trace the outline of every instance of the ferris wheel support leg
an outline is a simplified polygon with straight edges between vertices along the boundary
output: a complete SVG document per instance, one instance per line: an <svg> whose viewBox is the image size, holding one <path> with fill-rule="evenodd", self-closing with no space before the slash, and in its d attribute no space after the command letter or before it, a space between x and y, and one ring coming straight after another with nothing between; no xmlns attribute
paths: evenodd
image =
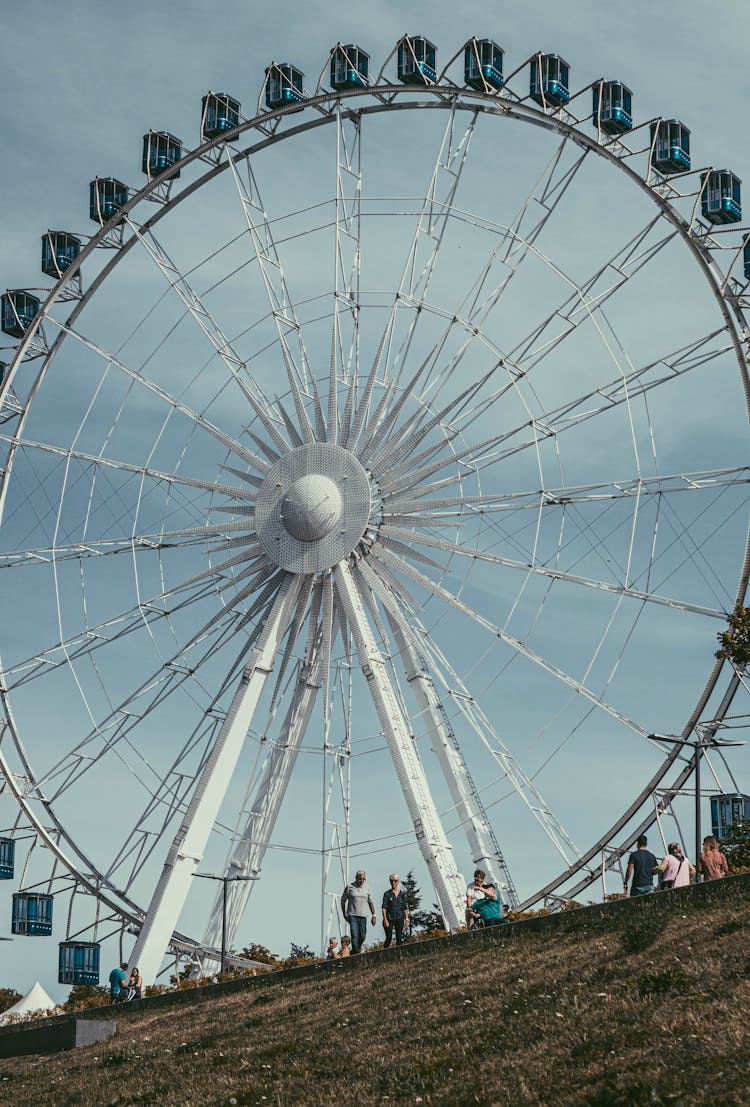
<svg viewBox="0 0 750 1107"><path fill-rule="evenodd" d="M258 876L295 765L301 744L310 721L320 686L320 657L311 664L306 664L301 671L292 701L260 782L253 798L250 814L226 870L226 877ZM227 890L227 947L231 949L233 939L240 924L255 882L234 880ZM220 892L214 901L204 937L204 945L210 948L221 948L223 897Z"/></svg>
<svg viewBox="0 0 750 1107"><path fill-rule="evenodd" d="M429 873L446 925L453 931L464 924L465 883L455 864L450 846L439 818L412 735L401 710L348 564L342 561L335 569L337 589L355 641L360 665L368 684L375 708L391 754L396 772L414 827L418 844Z"/></svg>
<svg viewBox="0 0 750 1107"><path fill-rule="evenodd" d="M301 578L289 576L283 584L267 617L260 637L243 672L241 680L218 736L195 787L192 798L169 852L130 959L130 966L138 965L146 984L154 980L170 942L215 821L241 752L253 715L285 630L294 613Z"/></svg>
<svg viewBox="0 0 750 1107"><path fill-rule="evenodd" d="M413 693L447 784L470 849L474 865L486 868L487 873L500 880L505 894L513 907L518 905L518 896L505 860L455 737L450 721L435 688L426 661L420 653L408 624L395 610L387 610L387 616L393 632L395 643L405 667L407 681Z"/></svg>

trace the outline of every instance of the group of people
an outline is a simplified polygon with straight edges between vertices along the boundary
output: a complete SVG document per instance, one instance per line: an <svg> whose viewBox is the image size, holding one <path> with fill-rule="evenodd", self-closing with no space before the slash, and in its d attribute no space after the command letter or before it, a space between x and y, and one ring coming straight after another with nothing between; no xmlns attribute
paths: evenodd
<svg viewBox="0 0 750 1107"><path fill-rule="evenodd" d="M468 885L466 895L466 925L469 930L477 926L486 927L494 926L506 921L509 911L509 906L501 903L498 897L496 886L492 883L485 883L486 873L480 869L476 869L474 875L474 882Z"/></svg>
<svg viewBox="0 0 750 1107"><path fill-rule="evenodd" d="M377 914L371 891L366 882L366 871L358 870L353 881L347 884L341 896L341 910L351 935L342 935L340 942L335 936L330 939L326 955L328 960L346 957L360 952L365 942L368 920L374 927L377 923ZM505 922L509 908L501 903L494 883L485 883L486 873L477 868L472 883L468 885L466 893L466 921L468 930L477 925L492 926ZM393 872L389 877L389 888L384 892L381 903L382 925L385 933L384 948L388 948L394 938L397 946L401 945L409 931L409 910L406 892L401 888L399 875Z"/></svg>
<svg viewBox="0 0 750 1107"><path fill-rule="evenodd" d="M715 836L708 836L703 839L703 848L697 863L697 869L682 852L679 842L669 843L667 855L659 861L649 849L646 836L642 835L637 842L637 849L630 854L624 882L624 891L632 896L648 894L654 891L654 877L659 876L659 890L686 886L698 875L707 880L722 879L728 872L728 864L725 854L720 850Z"/></svg>
<svg viewBox="0 0 750 1107"><path fill-rule="evenodd" d="M140 999L142 995L143 979L138 967L133 967L127 984L125 976L127 964L123 963L118 967L114 968L111 972L109 978L111 1002L116 1003L134 999Z"/></svg>
<svg viewBox="0 0 750 1107"><path fill-rule="evenodd" d="M366 881L366 871L358 870L353 881L347 884L341 896L341 911L350 931L350 936L344 935L341 939L341 949L337 951L338 940L332 938L326 954L327 959L338 958L360 953L365 941L368 919L374 927L378 922L371 891ZM409 911L406 893L400 886L399 874L393 873L389 877L389 887L383 895L381 909L383 926L385 933L384 948L389 947L394 937L397 945L401 945L404 939L404 933L409 927Z"/></svg>

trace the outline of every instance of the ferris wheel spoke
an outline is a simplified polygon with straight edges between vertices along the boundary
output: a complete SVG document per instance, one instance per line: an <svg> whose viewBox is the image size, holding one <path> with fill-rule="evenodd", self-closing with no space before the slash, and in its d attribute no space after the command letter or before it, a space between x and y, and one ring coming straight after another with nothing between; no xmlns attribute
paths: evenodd
<svg viewBox="0 0 750 1107"><path fill-rule="evenodd" d="M345 383L355 381L359 375L360 266L361 262L361 203L362 199L361 114L354 112L343 112L341 102L336 106L336 178L333 313L331 340L331 357L328 386L327 441L336 443L338 428L338 379Z"/></svg>
<svg viewBox="0 0 750 1107"><path fill-rule="evenodd" d="M414 557L415 551L402 538L407 538L409 542L479 561L575 585L598 590L619 596L627 597L641 602L660 605L725 621L726 612L655 593L550 568L531 562L522 562L441 539L436 536L423 534L416 530L409 530L405 533L399 529L383 525L380 532L387 538L383 545L401 555Z"/></svg>
<svg viewBox="0 0 750 1107"><path fill-rule="evenodd" d="M626 404L656 388L662 387L730 352L733 347L722 327L698 338L688 345L620 375L600 388L581 394L563 405L545 412L533 420L534 438L519 447L523 450L547 437L556 436L590 419ZM498 441L506 441L524 430L529 424L524 424L503 435ZM499 456L507 456L518 451L516 447Z"/></svg>
<svg viewBox="0 0 750 1107"><path fill-rule="evenodd" d="M436 675L459 713L465 717L487 751L503 770L514 790L520 797L568 866L571 858L581 858L581 851L539 791L532 779L523 769L480 706L436 642L430 639L423 626L417 618L414 624L418 631L427 656L433 660ZM588 710L595 711L593 705Z"/></svg>
<svg viewBox="0 0 750 1107"><path fill-rule="evenodd" d="M246 366L233 349L230 342L199 296L158 241L151 227L145 232L129 217L125 218L134 235L176 293L189 314L196 323L228 370L232 378L246 400L256 409L258 388L256 382L251 378L247 382L242 375L246 370Z"/></svg>
<svg viewBox="0 0 750 1107"><path fill-rule="evenodd" d="M436 157L408 255L403 270L394 308L398 308L400 303L418 305L427 298L432 278L450 220L450 214L467 161L479 113L473 113L463 132L458 128L455 107L452 107ZM413 312L406 333L391 362L390 374L398 383L406 365L420 317L420 311Z"/></svg>
<svg viewBox="0 0 750 1107"><path fill-rule="evenodd" d="M48 797L52 803L84 776L106 755L114 753L118 757L118 746L123 743L130 745L129 736L150 712L154 711L189 680L194 680L200 668L210 660L223 643L238 634L240 627L226 626L216 631L217 636L199 658L191 657L189 666L184 659L192 648L205 641L207 633L202 630L185 643L173 657L166 659L143 680L134 691L109 711L107 715L95 722L93 728L36 782L38 788L57 781L55 792Z"/></svg>
<svg viewBox="0 0 750 1107"><path fill-rule="evenodd" d="M639 736L647 739L649 731L616 709L576 679L472 608L462 600L406 562L385 549L374 546L371 551L372 559L385 569L395 571L389 575L393 585L397 589L404 587L399 584L397 573L403 575L423 589L470 618L475 624L490 632L514 650L593 703Z"/></svg>
<svg viewBox="0 0 750 1107"><path fill-rule="evenodd" d="M64 447L23 437L8 436L0 434L0 441L5 441L14 448L35 451L48 454L96 468L116 470L170 485L209 491L216 494L225 495L241 501L254 502L256 494L243 487L195 478L182 474L165 472L149 466L138 465L116 458L111 458L98 454L93 454L69 447ZM250 454L251 462L256 470L264 476L271 468L254 455ZM247 482L252 482L256 478L238 471L237 475Z"/></svg>
<svg viewBox="0 0 750 1107"><path fill-rule="evenodd" d="M482 513L561 507L571 504L598 504L610 500L628 500L637 496L672 496L682 492L696 492L737 486L750 483L750 466L741 466L728 469L708 470L666 475L644 476L573 486L558 486L534 490L460 497L456 496L428 499L434 492L446 487L450 478L430 486L423 486L405 494L397 493L384 497L389 512L412 513L422 510L445 510L465 507L466 511L457 512L456 517L478 510Z"/></svg>
<svg viewBox="0 0 750 1107"><path fill-rule="evenodd" d="M371 463L388 471L407 455L431 432L447 421L449 416L457 418L462 410L472 398L480 393L494 372L494 368L471 384L427 421L423 422L425 415L423 409L417 417L408 421L406 427L400 432L395 432L389 445L384 447L370 459Z"/></svg>
<svg viewBox="0 0 750 1107"><path fill-rule="evenodd" d="M94 342L75 330L67 324L54 320L47 314L46 319L67 335L102 359L109 365L113 365L129 378L157 397L164 403L178 411L218 441L231 452L249 464L254 464L255 455L250 451L203 416L135 369L129 366ZM262 410L262 405L256 401L258 408Z"/></svg>
<svg viewBox="0 0 750 1107"><path fill-rule="evenodd" d="M62 639L21 661L4 668L2 674L7 690L12 690L68 664L68 660L85 656L115 641L123 639L135 631L143 629L145 624L167 618L214 594L213 587L204 584L190 595L181 598L170 608L158 606L175 593L169 590L142 601L93 626L88 626L72 635ZM20 674L19 680L14 681L8 679Z"/></svg>
<svg viewBox="0 0 750 1107"><path fill-rule="evenodd" d="M247 532L253 526L250 522L220 524L160 531L149 534L135 534L127 536L96 539L88 538L80 542L41 547L31 547L21 550L0 552L0 569L21 565L42 565L64 560L81 560L122 553L155 552L176 548L204 547L208 540L222 538L234 531ZM248 534L244 533L238 537L226 540L214 547L209 547L209 553L240 546L247 547L249 540Z"/></svg>
<svg viewBox="0 0 750 1107"><path fill-rule="evenodd" d="M463 716L488 752L503 771L510 783L568 866L571 858L581 858L581 853L571 836L543 798L539 790L502 739L474 696L435 640L428 635L416 612L411 611L408 615L410 623L419 635L420 645L431 662L433 671L457 712Z"/></svg>
<svg viewBox="0 0 750 1107"><path fill-rule="evenodd" d="M381 589L379 595L391 627L395 648L405 668L408 687L414 696L420 716L437 757L463 831L466 836L474 866L486 866L486 871L504 877L505 894L513 905L520 902L508 867L483 805L480 793L473 781L448 715L437 694L424 654L417 643L410 625L394 598ZM363 578L364 590L368 588Z"/></svg>
<svg viewBox="0 0 750 1107"><path fill-rule="evenodd" d="M727 334L721 327L701 337L690 344L621 375L599 388L588 390L565 404L549 410L509 430L458 451L416 470L405 467L391 472L380 488L386 494L408 491L450 464L463 465L466 473L480 471L527 449L537 447L546 439L554 438L586 421L626 404L656 388L663 386L733 350L730 341L714 341ZM531 427L531 435L512 445L507 444L528 432Z"/></svg>
<svg viewBox="0 0 750 1107"><path fill-rule="evenodd" d="M250 239L259 268L274 322L291 393L294 401L300 431L305 442L315 441L315 434L308 417L302 397L309 388L310 373L308 357L295 307L289 293L279 254L249 158L243 159L247 177L247 183L241 178L239 170L229 148L225 146L225 155L242 209ZM296 335L298 350L298 362L294 357L287 339L288 334Z"/></svg>
<svg viewBox="0 0 750 1107"><path fill-rule="evenodd" d="M529 255L539 256L534 245L568 191L585 162L589 151L579 152L571 165L566 164L563 156L569 146L569 139L565 135L529 193L523 200L515 216L506 227L492 226L492 231L501 239L485 261L461 304L458 313L471 331L465 345L455 356L449 367L450 372L456 369L481 331L482 327ZM491 278L498 264L502 272L492 285Z"/></svg>
<svg viewBox="0 0 750 1107"><path fill-rule="evenodd" d="M531 253L553 269L571 290L559 306L511 350L504 353L493 348L484 335L482 329L506 287L509 277L504 277L481 302L477 303L478 293L467 312L465 302L455 320L468 331L466 340L442 372L443 381L449 380L475 342L481 340L495 357L494 368L502 366L509 375L509 382L491 397L484 400L471 415L472 419L481 414L528 374L532 366L557 349L584 322L592 321L601 334L596 318L606 301L674 239L677 232L672 230L652 243L647 242L654 229L661 230L661 216L655 216L622 247L596 270L580 287L536 250L532 241L523 241L523 257ZM565 323L555 338L538 350L532 364L525 364L527 347L557 321ZM480 286L485 283L496 259L496 250L487 264L479 282ZM605 284L614 275L614 283ZM468 420L462 429L467 429Z"/></svg>
<svg viewBox="0 0 750 1107"><path fill-rule="evenodd" d="M472 113L468 124L462 134L457 134L455 109L451 108L448 120L437 148L432 169L403 266L398 286L380 342L383 359L384 377L398 382L408 359L408 352L414 337L419 315L413 315L403 339L395 355L392 349L399 306L426 298L448 224L450 209L458 189L476 124L477 113Z"/></svg>
<svg viewBox="0 0 750 1107"><path fill-rule="evenodd" d="M581 285L566 275L558 265L553 267L569 289L567 294L548 315L524 335L508 352L508 360L526 372L536 365L552 350L556 349L582 324L602 311L605 303L622 289L675 239L678 231L671 229L665 234L661 217L657 215L600 266Z"/></svg>
<svg viewBox="0 0 750 1107"><path fill-rule="evenodd" d="M477 340L492 346L482 332L482 327L529 253L534 252L534 244L575 179L587 156L587 150L580 154L572 166L564 167L557 178L568 139L566 135L533 188L521 205L515 217L507 228L492 227L494 231L501 236L501 240L483 264L457 311L450 318L441 343L446 341L452 329L460 325L467 333L466 340L441 371L437 393L455 373ZM413 292L409 298L418 315L427 309L437 310L426 302L426 287L420 297ZM495 268L499 264L505 271L488 293L486 287ZM505 358L500 350L494 350L497 358L495 368L504 365Z"/></svg>

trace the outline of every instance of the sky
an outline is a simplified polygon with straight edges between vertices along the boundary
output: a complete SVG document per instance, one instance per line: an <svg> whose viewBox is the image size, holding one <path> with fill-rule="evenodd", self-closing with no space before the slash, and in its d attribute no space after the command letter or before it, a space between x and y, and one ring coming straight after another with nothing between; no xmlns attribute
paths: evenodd
<svg viewBox="0 0 750 1107"><path fill-rule="evenodd" d="M409 4L407 26L401 4L354 0L345 9L326 3L257 5L232 1L212 10L200 3L132 0L124 16L90 0L32 1L4 13L0 93L6 108L0 121L3 156L0 178L1 286L39 287L39 237L48 227L88 233L88 182L97 174L140 185L140 139L149 128L169 130L191 147L196 141L201 97L209 88L235 94L250 117L266 64L289 59L304 70L310 88L335 41L360 43L380 64L404 32L428 34L445 60L473 34L495 38L506 50L506 73L538 49L558 52L571 62L574 88L601 76L620 78L631 85L636 119L659 114L681 117L692 130L694 165L728 166L750 182L741 80L750 19L745 3L719 0L712 5L635 0L624 9L587 0L563 6L547 0L522 6L498 4L479 19L443 2ZM578 649L602 614L586 614L564 594L544 604L532 581L516 604L517 584L479 573L466 584L466 596L521 623L546 610L533 641L550 656L592 666L591 682L603 681L624 645L642 635L653 656L632 644L618 670L620 704L669 734L680 728L710 668L714 630L685 621L683 633L657 611L634 626L614 624L599 657ZM529 729L528 772L536 771L582 844L593 839L586 820L602 827L611 810L607 782L632 795L653 763L650 753L614 759L610 723L579 719L563 700L537 703L534 676L514 666L506 686L495 682L499 659L433 604L425 617L447 641L461 641L465 674L486 690L492 716L503 717L504 734ZM722 362L715 374L652 404L664 473L744 464L746 449L737 373ZM570 220L552 228L545 249L574 274L587 273L599 249L637 223L642 204L598 165L566 207ZM275 870L241 934L285 953L291 941L318 946L321 916L316 890L320 859L291 849L278 851ZM691 274L671 269L671 255L650 287L644 280L619 317L630 357L645 362L650 350L674 350L664 332L686 330L705 308ZM675 552L662 589L712 606L728 602L715 582L737 581L738 511L728 512L731 541L721 550L722 503L704 517L690 513L659 522L659 542L671 525L690 524L693 543L686 566ZM465 207L487 212L500 222L545 162L535 136L509 135L507 156L486 127L475 138L488 152L466 185ZM155 275L136 263L109 281L91 331L109 350L119 341L131 357L157 342L176 317L174 304L145 327L142 347L128 338L128 323L146 313L157 297ZM39 587L24 580L21 607L11 569L0 584L9 612L0 641L3 656L24 657L50 639L49 578ZM136 798L129 778L108 767L89 792L90 811L79 795L68 814L91 844L115 841ZM323 141L303 140L299 156L270 152L264 183L278 214L295 211L323 174ZM43 391L32 424L36 437L65 444L81 425L80 401L94 359L81 351L67 364L69 387ZM373 124L372 180L408 198L419 192L420 145L410 148L409 122L398 120L392 132ZM85 712L51 679L47 701L28 703L29 747L46 760L85 724ZM55 982L57 927L53 939L18 939L0 946L0 983L26 991L37 977L56 999L66 991ZM48 526L60 471L43 460L19 476L14 531L0 543L3 552ZM513 806L501 822L501 836L522 896L553 863L536 829ZM212 210L190 209L167 240L176 257L207 256L213 235L224 242L234 219L219 190ZM395 786L377 741L377 723L364 707L359 726L371 738L374 793L355 780L354 789L376 823L383 807L383 833L402 833L406 814L390 802ZM309 216L280 221L288 242L284 262L296 273L301 297L312 297L323 272L306 252L318 241ZM304 809L311 790L320 791L320 766L312 754L300 765L300 793L283 815L280 842L300 844L321 830ZM110 444L142 460L159 432L152 410L124 398L123 438ZM564 463L569 484L595 479L587 451L606 457L608 425L594 422ZM519 288L515 317L503 321L504 334L521 333L530 301L559 295L557 279L541 264ZM113 697L146 669L136 648L89 674L91 703L100 679ZM393 280L388 263L407 222L399 217L372 234L372 282ZM125 579L87 568L91 622ZM107 409L120 402L116 384L99 392L80 444L93 446ZM79 583L61 576L62 618L67 628L81 618ZM232 330L241 330L242 288L211 301ZM193 337L176 327L170 356L192 361ZM515 488L533 487L534 465L521 462L507 477ZM416 850L400 845L396 863L426 879ZM371 879L378 888L392 863L371 845ZM175 466L181 439L163 436L156 457ZM655 523L649 520L633 551L646 565ZM206 287L236 255L230 250L200 273ZM72 533L86 509L74 487L67 500ZM480 250L485 233L473 228L450 249ZM627 519L613 519L613 559L621 558ZM566 378L549 379L546 404L565 398ZM158 591L158 569L142 569L141 594ZM502 538L520 557L528 548L529 536L520 532ZM451 270L436 276L435 296L450 299ZM223 460L195 444L194 457L212 467ZM639 453L648 454L647 425L634 429ZM324 349L324 329L310 324L312 349ZM115 490L124 513L134 493L124 486ZM583 345L570 351L572 373L587 353ZM543 765L561 742L565 747L544 778ZM621 470L603 465L599 479L622 477ZM199 406L203 384L198 376L189 397ZM154 377L174 367L156 356ZM748 756L740 750L736 762L747 778ZM161 717L147 740L159 744ZM170 519L180 518L181 506L169 504ZM644 678L649 669L662 672L650 685ZM297 902L292 926L285 905ZM153 507L139 504L142 521ZM152 518L168 509L156 502Z"/></svg>

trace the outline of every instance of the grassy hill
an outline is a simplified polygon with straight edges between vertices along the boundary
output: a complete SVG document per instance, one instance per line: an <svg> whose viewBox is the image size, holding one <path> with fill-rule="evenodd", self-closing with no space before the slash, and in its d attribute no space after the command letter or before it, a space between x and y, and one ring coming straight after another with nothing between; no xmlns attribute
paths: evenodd
<svg viewBox="0 0 750 1107"><path fill-rule="evenodd" d="M0 1102L48 1107L148 1104L183 1107L231 1105L454 1104L616 1107L620 1105L742 1107L749 1104L750 1006L750 878L728 880L720 898L672 892L625 905L608 918L591 909L570 913L545 930L532 924L517 924L501 935L422 944L418 955L397 958L375 954L301 978L288 978L184 1008L117 1012L118 1034L110 1042L71 1053L0 1061Z"/></svg>

